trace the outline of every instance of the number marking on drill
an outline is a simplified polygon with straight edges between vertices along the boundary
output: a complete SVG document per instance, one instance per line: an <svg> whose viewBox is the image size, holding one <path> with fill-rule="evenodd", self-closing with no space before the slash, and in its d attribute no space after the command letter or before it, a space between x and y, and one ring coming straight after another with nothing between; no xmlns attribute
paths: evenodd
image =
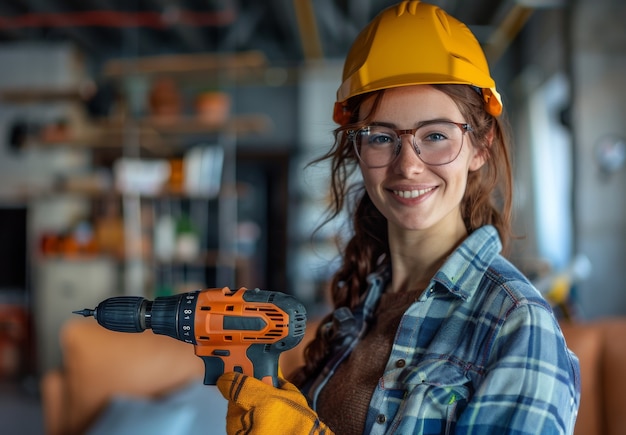
<svg viewBox="0 0 626 435"><path fill-rule="evenodd" d="M195 344L194 340L191 338L193 336L192 331L192 326L188 324L182 324L181 327L181 332L183 337L183 341L190 343ZM187 322L192 321L193 309L189 308L184 308L182 311L183 317L183 321ZM186 295L184 303L187 305L191 305L195 302L196 298L196 293L193 293Z"/></svg>

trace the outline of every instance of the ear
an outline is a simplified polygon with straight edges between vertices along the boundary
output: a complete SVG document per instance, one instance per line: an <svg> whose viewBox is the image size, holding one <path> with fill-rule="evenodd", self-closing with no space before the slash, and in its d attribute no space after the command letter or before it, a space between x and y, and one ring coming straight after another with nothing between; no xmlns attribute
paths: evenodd
<svg viewBox="0 0 626 435"><path fill-rule="evenodd" d="M474 148L474 154L471 159L469 167L469 171L471 172L479 170L483 166L487 160L488 156L488 152L487 148L480 148L478 149Z"/></svg>
<svg viewBox="0 0 626 435"><path fill-rule="evenodd" d="M488 151L492 145L494 136L494 132L492 128L488 133L485 138L485 142L484 146L478 147L473 147L474 153L470 161L469 170L472 171L476 171L480 169L485 163L489 157L489 153Z"/></svg>

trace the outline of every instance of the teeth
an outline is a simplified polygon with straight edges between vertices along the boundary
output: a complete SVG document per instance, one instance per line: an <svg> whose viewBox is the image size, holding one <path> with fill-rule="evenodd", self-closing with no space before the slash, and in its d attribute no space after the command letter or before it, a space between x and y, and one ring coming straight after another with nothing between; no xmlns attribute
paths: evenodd
<svg viewBox="0 0 626 435"><path fill-rule="evenodd" d="M406 191L402 191L394 190L394 194L403 198L416 198L434 189L435 188L431 188L415 190Z"/></svg>

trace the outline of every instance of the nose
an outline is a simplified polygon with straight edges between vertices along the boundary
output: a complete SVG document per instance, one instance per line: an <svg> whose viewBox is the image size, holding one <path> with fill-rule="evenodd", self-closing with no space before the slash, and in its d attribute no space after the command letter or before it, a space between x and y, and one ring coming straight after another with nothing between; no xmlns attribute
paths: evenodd
<svg viewBox="0 0 626 435"><path fill-rule="evenodd" d="M414 136L411 134L404 134L399 137L400 144L400 148L396 157L393 163L396 169L403 173L420 172L424 169L425 165L423 161L419 157L419 151L415 145Z"/></svg>

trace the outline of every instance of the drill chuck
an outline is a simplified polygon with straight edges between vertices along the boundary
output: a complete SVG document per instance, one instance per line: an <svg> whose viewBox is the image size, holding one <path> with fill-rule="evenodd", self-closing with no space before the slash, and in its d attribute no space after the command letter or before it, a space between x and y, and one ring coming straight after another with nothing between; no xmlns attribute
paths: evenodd
<svg viewBox="0 0 626 435"><path fill-rule="evenodd" d="M148 301L141 297L112 297L98 304L94 310L85 309L80 311L74 311L75 314L80 314L86 317L93 316L100 325L110 330L121 332L142 332L147 328L146 321L146 316Z"/></svg>

